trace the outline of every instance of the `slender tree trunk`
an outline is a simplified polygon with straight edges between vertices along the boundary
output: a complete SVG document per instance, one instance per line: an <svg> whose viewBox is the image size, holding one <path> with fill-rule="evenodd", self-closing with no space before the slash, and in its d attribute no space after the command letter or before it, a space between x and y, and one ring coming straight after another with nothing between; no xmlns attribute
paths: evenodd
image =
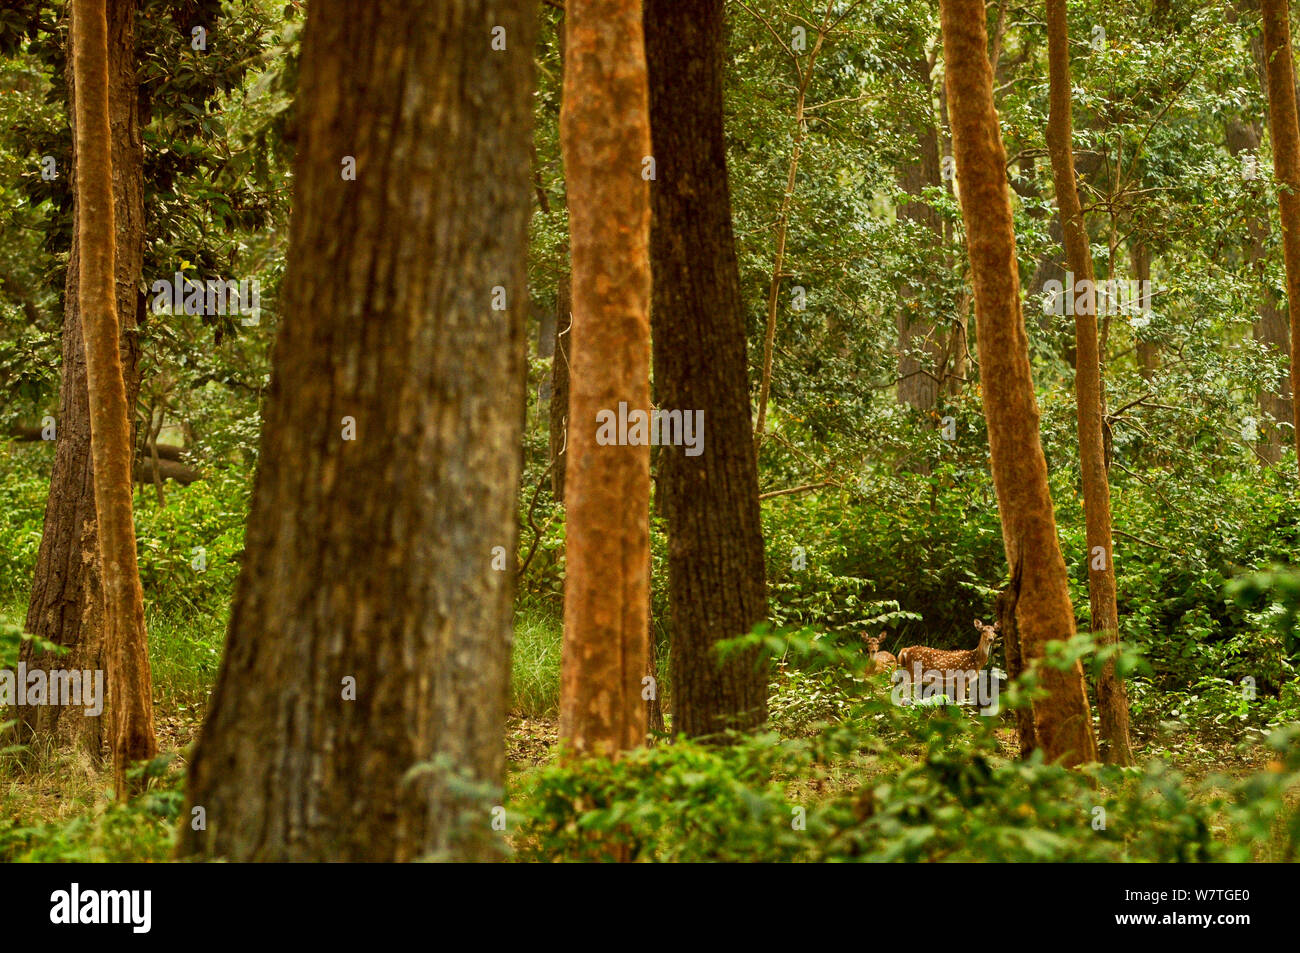
<svg viewBox="0 0 1300 953"><path fill-rule="evenodd" d="M484 859L500 855L491 810L501 804L512 631L513 562L525 379L526 252L536 3L398 0L383 4L313 0L303 37L299 106L303 124L294 164L294 206L280 326L246 541L221 671L192 764L180 852L248 861ZM341 162L355 158L356 180L342 179Z"/></svg>
<svg viewBox="0 0 1300 953"><path fill-rule="evenodd" d="M807 91L811 81L817 59L826 38L825 28L829 21L831 7L829 3L805 66L801 68L796 56L794 60L798 81L793 117L792 149L788 166L787 182L782 197L776 222L776 246L769 285L764 340L764 351L756 419L754 428L755 448L759 447L764 438L771 381L781 284L783 279L789 220L794 196L798 168L806 135L805 112Z"/></svg>
<svg viewBox="0 0 1300 953"><path fill-rule="evenodd" d="M1247 250L1251 264L1260 280L1260 294L1253 336L1266 349L1281 357L1288 366L1291 353L1288 310L1264 279L1268 258L1265 248L1269 237L1269 223L1266 213L1251 214L1247 222L1250 238ZM1286 441L1284 425L1293 425L1292 393L1289 374L1279 378L1275 387L1261 391L1259 397L1260 409L1268 419L1261 428L1256 448L1263 460L1275 465L1281 462ZM1246 151L1258 154L1262 139L1262 123L1258 121L1245 122L1234 118L1227 125L1227 145L1234 158ZM1262 33L1251 32L1251 49L1257 77L1261 90L1267 93L1268 84L1265 45ZM1240 0L1228 10L1234 22L1244 9L1258 12L1258 0Z"/></svg>
<svg viewBox="0 0 1300 953"><path fill-rule="evenodd" d="M1076 186L1072 147L1071 91L1066 0L1046 0L1050 83L1050 110L1047 135L1059 215L1062 222L1067 259L1078 283L1086 282L1088 290L1073 301L1076 333L1075 391L1085 515L1091 627L1103 647L1116 644L1118 624L1110 496L1103 430L1103 397L1093 265L1089 239ZM1128 704L1124 683L1116 676L1114 658L1104 662L1097 687L1101 731L1107 762L1123 765L1133 764L1128 728Z"/></svg>
<svg viewBox="0 0 1300 953"><path fill-rule="evenodd" d="M996 600L996 620L1003 639L1008 679L1017 680L1025 671L1025 664L1021 654L1021 639L1019 634L1016 613L1023 576L1023 563L1016 563L1011 568L1011 577L1008 585L999 594ZM1027 758L1037 748L1037 742L1032 705L1015 708L1021 758Z"/></svg>
<svg viewBox="0 0 1300 953"><path fill-rule="evenodd" d="M923 305L916 288L905 284L900 290L900 305L897 317L898 377L897 398L900 403L922 411L932 410L937 404L941 390L941 378L945 373L945 343L932 314L922 313ZM904 165L896 177L900 190L916 199L899 205L896 215L900 221L920 224L931 234L936 245L944 245L943 217L921 195L927 187L941 188L939 136L932 116L911 122L911 132L916 144L916 157ZM926 106L931 102L931 63L923 54L909 61L911 80L923 89Z"/></svg>
<svg viewBox="0 0 1300 953"><path fill-rule="evenodd" d="M965 273L965 259L960 260L953 246L954 228L945 218L941 223L946 265L951 272L962 272L963 287L948 337L946 362L947 370L944 392L949 396L959 396L969 374L969 326L972 297ZM940 134L940 177L950 198L956 198L953 177L942 175L943 163L952 157L952 146L946 86L941 82L938 89Z"/></svg>
<svg viewBox="0 0 1300 953"><path fill-rule="evenodd" d="M1134 240L1130 248L1130 263L1134 278L1139 284L1141 291L1140 309L1149 311L1151 304L1150 286L1151 272L1151 260L1150 249L1144 242ZM1151 381L1159 367L1160 359L1160 348L1156 342L1137 337L1135 345L1139 373L1144 381Z"/></svg>
<svg viewBox="0 0 1300 953"><path fill-rule="evenodd" d="M78 167L75 182L80 304L82 308L94 492L103 580L105 636L115 790L120 799L129 793L126 773L130 763L152 757L156 752L152 705L152 690L133 522L131 480L132 448L130 413L120 357L114 262L115 239L107 17L104 0L74 0L71 32L73 53L75 132Z"/></svg>
<svg viewBox="0 0 1300 953"><path fill-rule="evenodd" d="M974 286L978 351L995 486L998 496L1008 566L1023 562L1023 576L1017 614L1021 653L1026 664L1044 656L1048 641L1068 639L1074 632L1074 618L1069 596L1067 571L1060 552L1039 429L1040 417L1029 364L1028 343L1021 311L1018 269L1006 173L1006 158L994 105L983 0L941 0L941 14L958 183ZM1073 765L1096 760L1096 749L1081 666L1077 662L1066 671L1044 666L1042 681L1047 696L1033 705L1037 742L1048 760Z"/></svg>
<svg viewBox="0 0 1300 953"><path fill-rule="evenodd" d="M1268 92L1270 133L1272 139L1275 175L1279 185L1279 204L1287 282L1291 356L1290 376L1292 394L1300 393L1300 362L1295 351L1300 343L1300 124L1297 119L1297 104L1289 22L1289 4L1284 0L1262 0L1261 4ZM1300 426L1294 432L1300 464Z"/></svg>
<svg viewBox="0 0 1300 953"><path fill-rule="evenodd" d="M644 11L653 146L658 162L658 178L652 190L653 348L655 386L661 410L703 413L702 452L689 456L685 446L659 447L659 487L668 517L674 731L691 736L710 736L728 728L747 730L766 720L767 673L750 654L719 665L714 650L716 642L745 634L766 615L763 538L761 533L756 459L751 449L745 318L732 227L723 118L724 0L647 0Z"/></svg>
<svg viewBox="0 0 1300 953"><path fill-rule="evenodd" d="M561 689L560 738L575 752L609 756L645 742L647 709L640 695L648 658L650 449L648 435L629 428L626 444L604 445L597 439L602 413L650 412L649 369L649 186L642 173L651 150L641 5L635 0L567 0L565 68L561 131L569 203L572 259L572 301L570 411L566 504L565 626Z"/></svg>
<svg viewBox="0 0 1300 953"><path fill-rule="evenodd" d="M551 377L552 383L549 410L549 449L552 462L551 477L552 496L558 502L564 502L568 430L570 378L570 338L572 311L570 276L567 271L559 279L556 295L556 339L552 360Z"/></svg>
<svg viewBox="0 0 1300 953"><path fill-rule="evenodd" d="M1247 220L1248 239L1245 252L1252 270L1259 279L1257 317L1253 327L1253 336L1264 348L1289 360L1290 342L1287 310L1272 292L1264 277L1268 259L1265 247L1269 236L1269 224L1266 215L1251 212ZM1291 392L1288 378L1280 378L1276 387L1261 390L1258 398L1261 413L1268 418L1263 422L1256 448L1261 458L1273 465L1280 463L1286 442L1281 424L1292 424ZM1261 124L1234 119L1227 122L1226 141L1230 153L1235 157L1258 153L1262 137ZM1259 77L1262 86L1267 84L1262 39L1254 36L1252 46L1258 48ZM1249 185L1258 186L1258 181Z"/></svg>
<svg viewBox="0 0 1300 953"><path fill-rule="evenodd" d="M42 533L24 630L69 649L63 656L35 651L33 642L24 642L20 657L29 670L57 668L95 671L105 669L103 590L90 449L90 427L78 261L80 244L74 227L65 283L60 406L56 428L56 449ZM115 299L120 329L119 352L128 408L134 407L140 384L137 316L140 312L144 237L142 147L136 61L136 0L107 0L109 91L113 184ZM77 744L94 760L99 760L105 739L102 726L113 717L109 707L98 717L88 717L76 706L47 705L18 708L19 740L28 745L40 739ZM74 130L73 150L74 220L76 207L75 79L71 55L66 72L69 95L68 108Z"/></svg>

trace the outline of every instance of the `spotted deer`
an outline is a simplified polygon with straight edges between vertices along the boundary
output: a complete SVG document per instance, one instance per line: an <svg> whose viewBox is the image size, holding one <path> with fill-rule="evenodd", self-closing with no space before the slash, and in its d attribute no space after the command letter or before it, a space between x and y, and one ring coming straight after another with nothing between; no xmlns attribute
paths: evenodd
<svg viewBox="0 0 1300 953"><path fill-rule="evenodd" d="M976 649L960 651L937 649L925 646L907 646L899 652L897 660L904 683L916 682L920 683L927 679L942 679L944 693L959 700L964 700L972 677L986 665L999 633L1000 623L989 626L976 619L974 625L981 635Z"/></svg>
<svg viewBox="0 0 1300 953"><path fill-rule="evenodd" d="M860 636L867 646L869 651L867 674L872 675L884 672L891 672L899 665L898 660L892 653L879 651L881 636L868 636L866 632L861 632Z"/></svg>

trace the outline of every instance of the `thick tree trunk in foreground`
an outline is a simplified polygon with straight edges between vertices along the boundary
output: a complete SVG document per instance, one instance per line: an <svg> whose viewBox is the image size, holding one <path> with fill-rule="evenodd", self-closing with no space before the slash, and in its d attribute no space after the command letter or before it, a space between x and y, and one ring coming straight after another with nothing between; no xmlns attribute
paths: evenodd
<svg viewBox="0 0 1300 953"><path fill-rule="evenodd" d="M565 68L561 129L570 215L572 267L572 306L569 446L566 476L566 580L559 737L575 752L610 755L645 742L647 709L640 694L648 657L650 448L647 434L628 428L626 445L597 443L600 412L649 413L649 192L642 161L651 154L641 6L636 0L567 0Z"/></svg>
<svg viewBox="0 0 1300 953"><path fill-rule="evenodd" d="M718 641L742 636L766 615L763 538L761 533L756 460L751 448L745 320L732 227L723 121L724 0L646 0L644 19L650 86L651 133L658 175L652 191L653 353L656 396L662 411L703 412L702 452L689 456L681 445L659 448L659 487L668 517L674 731L693 737L756 727L766 720L767 673L753 656L737 657L720 666L713 650Z"/></svg>
<svg viewBox="0 0 1300 953"><path fill-rule="evenodd" d="M536 4L404 0L378 5L322 0L312 4L304 34L299 98L303 127L295 161L295 193L284 302L246 541L222 669L190 771L189 804L204 809L206 831L187 809L180 852L247 860L339 860L482 859L497 855L490 810L501 803L512 628L513 562L524 393L525 258ZM341 179L344 156L356 157L356 181ZM492 49L493 27L504 27L507 50ZM505 290L505 310L492 308L498 285Z"/></svg>
<svg viewBox="0 0 1300 953"><path fill-rule="evenodd" d="M991 69L988 61L984 3L980 0L942 0L941 14L958 183L975 295L978 352L992 461L1008 565L1023 561L1023 576L1017 614L1021 653L1026 664L1044 656L1046 643L1071 637L1075 627L1066 570L1060 551L1039 431L1039 411L1034 391L1020 300L1019 280L1006 173L1006 159L993 102ZM1044 666L1042 682L1048 696L1033 705L1037 741L1047 760L1072 765L1094 761L1096 749L1081 667L1077 664L1064 671Z"/></svg>
<svg viewBox="0 0 1300 953"><path fill-rule="evenodd" d="M1075 384L1080 462L1084 501L1087 551L1083 556L1089 567L1090 624L1101 645L1112 645L1117 641L1118 625L1110 495L1103 432L1103 395L1097 323L1096 289L1077 295L1073 304L1076 334ZM1050 85L1050 111L1046 138L1052 164L1056 201L1062 223L1067 260L1077 283L1087 282L1087 288L1093 289L1094 272L1089 239L1076 186L1072 148L1071 91L1066 0L1046 0ZM1123 765L1133 764L1128 727L1128 703L1124 683L1116 676L1114 659L1105 661L1096 686L1102 738L1107 762Z"/></svg>
<svg viewBox="0 0 1300 953"><path fill-rule="evenodd" d="M75 183L80 304L82 308L94 492L103 580L105 649L115 787L118 798L128 795L126 773L129 763L153 757L156 752L152 705L152 689L133 521L131 471L132 449L130 414L120 357L114 262L115 229L109 94L108 31L104 0L74 0L71 32L75 83L76 144L78 167Z"/></svg>
<svg viewBox="0 0 1300 953"><path fill-rule="evenodd" d="M68 655L57 656L35 651L31 642L24 643L20 659L31 669L104 670L105 658L102 579L91 461L90 428L78 261L80 247L74 226L65 284L60 407L56 423L55 455L41 541L29 599L25 631L69 648ZM113 187L115 298L120 331L119 355L128 409L134 406L140 383L137 325L143 257L143 173L135 42L136 0L107 0L109 94ZM112 716L108 706L99 717L87 717L78 706L47 705L18 708L19 740L27 745L44 738L60 743L76 742L93 759L99 759L105 738L103 727ZM76 208L75 78L70 57L68 69L69 111L74 131L73 155L74 219Z"/></svg>
<svg viewBox="0 0 1300 953"><path fill-rule="evenodd" d="M1280 186L1278 195L1287 281L1288 308L1290 317L1291 377L1291 394L1300 393L1300 362L1295 351L1300 343L1300 125L1297 118L1297 105L1289 20L1289 4L1284 0L1262 0L1261 6L1268 93L1270 134L1272 140L1275 176ZM1295 438L1300 464L1300 427L1296 427Z"/></svg>

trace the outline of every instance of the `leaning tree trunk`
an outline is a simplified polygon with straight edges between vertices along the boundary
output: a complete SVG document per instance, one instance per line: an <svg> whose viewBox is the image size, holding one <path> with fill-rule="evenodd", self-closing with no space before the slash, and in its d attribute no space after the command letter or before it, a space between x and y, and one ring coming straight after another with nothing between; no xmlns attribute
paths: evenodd
<svg viewBox="0 0 1300 953"><path fill-rule="evenodd" d="M33 642L24 642L20 658L29 669L104 670L103 592L91 460L89 415L78 262L80 247L74 226L65 284L60 408L56 423L56 448L43 527L24 630L70 649L65 656L35 651ZM134 407L140 384L137 316L141 301L144 236L143 209L143 166L135 45L137 0L107 0L109 96L113 182L115 300L120 329L119 354L128 408ZM99 759L105 739L101 726L112 716L108 707L100 717L86 717L78 706L45 705L18 708L19 740L27 744L43 738L60 743L77 742L92 759ZM70 57L67 72L70 116L74 130L72 163L74 218L76 214L75 78Z"/></svg>
<svg viewBox="0 0 1300 953"><path fill-rule="evenodd" d="M569 445L566 478L566 580L559 737L575 752L609 755L645 742L646 708L641 696L648 655L650 446L631 442L636 433L629 427L627 445L598 443L598 414L649 412L649 191L642 162L651 155L641 4L635 0L567 0L565 67L561 130L570 216L572 303Z"/></svg>
<svg viewBox="0 0 1300 953"><path fill-rule="evenodd" d="M1060 551L1039 430L1039 411L1034 390L1020 299L1019 277L1006 173L1006 158L994 105L983 0L941 0L941 15L958 186L974 285L978 352L992 463L1008 566L1023 565L1017 616L1021 653L1026 664L1044 657L1048 641L1069 639L1075 631L1066 568ZM1081 666L1077 662L1066 670L1045 666L1041 675L1046 697L1034 703L1035 737L1047 760L1073 765L1096 760L1096 749Z"/></svg>
<svg viewBox="0 0 1300 953"><path fill-rule="evenodd" d="M313 1L304 34L299 99L303 127L294 165L295 195L283 308L246 540L222 668L191 768L181 852L241 860L342 860L479 859L495 856L500 845L489 824L504 781L504 726L508 701L517 488L524 400L524 314L535 3L401 0L379 5ZM342 180L339 163L355 157L356 180Z"/></svg>
<svg viewBox="0 0 1300 953"><path fill-rule="evenodd" d="M1103 430L1103 397L1094 275L1089 239L1076 186L1072 147L1071 88L1067 21L1065 0L1046 0L1050 88L1050 109L1047 138L1067 259L1077 284L1087 283L1073 302L1076 336L1075 385L1080 463L1085 511L1086 559L1089 569L1090 623L1101 645L1113 646L1119 637L1110 496ZM1128 704L1125 686L1115 672L1115 658L1104 660L1097 686L1100 726L1107 762L1123 765L1133 764L1128 725Z"/></svg>
<svg viewBox="0 0 1300 953"><path fill-rule="evenodd" d="M127 768L133 762L150 758L157 752L153 720L151 679L133 521L131 469L132 455L130 412L120 357L114 262L115 231L111 133L108 27L104 0L74 0L71 32L73 54L75 135L78 166L75 182L79 298L82 308L94 497L103 580L104 636L115 788L118 798L128 795Z"/></svg>
<svg viewBox="0 0 1300 953"><path fill-rule="evenodd" d="M720 664L714 651L718 641L742 636L767 614L756 458L752 451L745 318L732 227L723 114L724 0L646 0L644 18L650 85L651 135L659 173L652 192L653 355L656 396L663 411L703 412L702 453L691 456L680 446L660 446L659 481L669 525L669 586L672 622L673 731L694 737L713 736L729 728L748 731L766 720L767 672L750 653Z"/></svg>
<svg viewBox="0 0 1300 953"><path fill-rule="evenodd" d="M1280 186L1278 197L1287 283L1291 357L1290 373L1292 394L1300 393L1300 361L1297 357L1297 348L1300 344L1300 125L1297 118L1297 104L1289 22L1289 6L1286 0L1262 0L1261 4L1269 107L1269 123L1273 149L1275 176ZM1300 464L1300 427L1295 427L1298 460Z"/></svg>

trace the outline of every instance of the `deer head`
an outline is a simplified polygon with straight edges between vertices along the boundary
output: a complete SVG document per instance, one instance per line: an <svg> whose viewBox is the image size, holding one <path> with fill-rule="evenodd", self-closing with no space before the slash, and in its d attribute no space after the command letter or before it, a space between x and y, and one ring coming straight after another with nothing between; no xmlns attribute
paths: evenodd
<svg viewBox="0 0 1300 953"><path fill-rule="evenodd" d="M869 636L865 631L860 633L862 639L868 648L870 654L874 655L879 649L881 638L880 636Z"/></svg>
<svg viewBox="0 0 1300 953"><path fill-rule="evenodd" d="M977 649L978 657L981 667L985 664L1000 634L1000 623L996 622L991 626L986 625L977 619L973 621L975 627L980 633L980 639Z"/></svg>

